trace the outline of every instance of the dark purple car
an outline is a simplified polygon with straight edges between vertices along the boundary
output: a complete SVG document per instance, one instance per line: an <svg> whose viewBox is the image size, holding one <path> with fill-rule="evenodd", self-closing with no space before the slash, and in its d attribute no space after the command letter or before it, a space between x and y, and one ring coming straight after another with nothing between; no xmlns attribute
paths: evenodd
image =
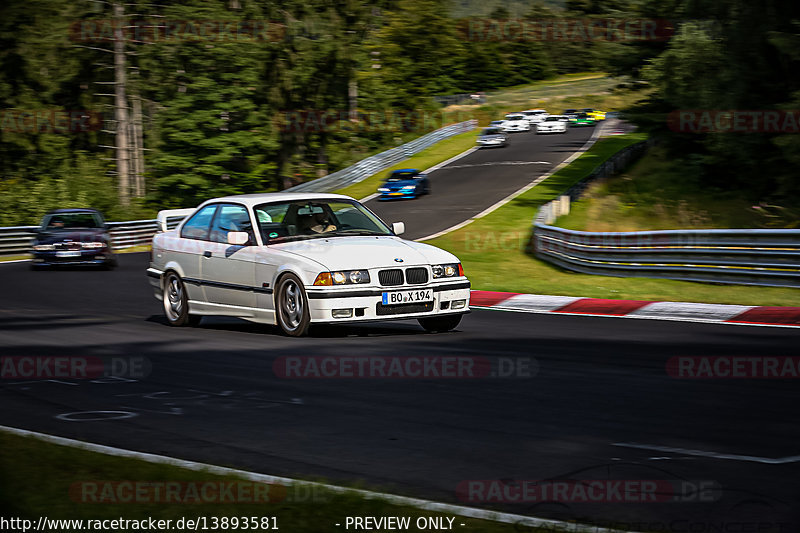
<svg viewBox="0 0 800 533"><path fill-rule="evenodd" d="M58 209L45 215L33 244L33 268L61 265L96 265L111 269L118 264L111 246L111 238L106 224L100 212L93 209Z"/></svg>

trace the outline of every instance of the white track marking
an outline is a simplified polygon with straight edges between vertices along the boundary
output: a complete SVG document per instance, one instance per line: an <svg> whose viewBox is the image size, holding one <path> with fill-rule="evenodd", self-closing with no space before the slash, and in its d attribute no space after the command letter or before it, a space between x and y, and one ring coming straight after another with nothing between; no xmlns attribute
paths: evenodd
<svg viewBox="0 0 800 533"><path fill-rule="evenodd" d="M470 164L447 166L448 170L454 169L473 168L478 167L501 166L506 165L510 166L527 165L549 165L553 163L546 161L497 161L493 162Z"/></svg>
<svg viewBox="0 0 800 533"><path fill-rule="evenodd" d="M0 261L0 265L4 264L8 264L24 262L29 262L32 260L30 259L19 259L21 260L16 260Z"/></svg>
<svg viewBox="0 0 800 533"><path fill-rule="evenodd" d="M427 169L422 172L426 174L429 174L443 167L448 165L453 162L466 156L478 150L478 147L473 147L455 156L450 158Z"/></svg>
<svg viewBox="0 0 800 533"><path fill-rule="evenodd" d="M733 318L753 308L753 306L731 305L679 302L653 302L627 314L633 316L647 318L666 316L691 319L696 318L707 320L725 321Z"/></svg>
<svg viewBox="0 0 800 533"><path fill-rule="evenodd" d="M548 527L560 531L575 533L622 533L621 531L593 526L492 511L390 494L350 488L257 473L147 453L128 450L0 425L0 431L20 436L30 437L56 444L108 455L136 459L155 464L164 464L195 471L224 476L236 476L250 481L288 485L302 485L316 487L338 493L348 493L358 495L367 499L379 499L395 505L414 507L428 511L530 527Z"/></svg>
<svg viewBox="0 0 800 533"><path fill-rule="evenodd" d="M796 456L790 456L779 458L771 458L743 455L718 453L718 452L698 450L634 443L612 443L613 446L655 451L675 453L685 455L707 457L716 459L755 462L766 464L782 464L800 462L800 455Z"/></svg>
<svg viewBox="0 0 800 533"><path fill-rule="evenodd" d="M583 298L580 297L559 296L526 294L520 294L507 299L497 304L494 307L511 310L537 311L548 312L558 309Z"/></svg>
<svg viewBox="0 0 800 533"><path fill-rule="evenodd" d="M526 192L551 176L556 172L573 161L595 143L604 127L603 123L595 129L592 135L583 146L560 163L548 173L537 178L532 182L528 184L474 216L463 222L446 229L415 240L419 242L429 240L446 234L459 229L478 219L483 217L506 204L518 196Z"/></svg>

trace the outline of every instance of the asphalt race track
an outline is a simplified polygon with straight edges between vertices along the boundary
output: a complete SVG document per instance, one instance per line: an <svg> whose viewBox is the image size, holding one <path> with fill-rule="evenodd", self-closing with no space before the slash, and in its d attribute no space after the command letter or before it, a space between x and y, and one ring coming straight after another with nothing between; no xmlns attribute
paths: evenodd
<svg viewBox="0 0 800 533"><path fill-rule="evenodd" d="M119 379L0 379L0 424L103 444L277 475L350 483L359 480L376 490L542 517L617 525L630 530L702 531L797 531L800 524L800 427L797 423L797 380L679 379L668 376L666 362L673 356L794 356L800 343L800 329L722 325L474 310L453 333L428 335L413 321L318 328L307 338L286 338L275 328L229 319L204 319L199 328L169 328L144 274L148 254L126 254L115 271L74 270L30 271L27 263L0 264L0 356L81 356L144 362L142 375ZM657 481L659 486L704 487L700 493L685 490L682 499L669 494L655 502L610 501L604 502L497 503L460 500L456 489L468 480L542 480L544 479ZM489 361L496 375L481 378L349 379L282 378L276 361L290 356L470 357ZM445 193L465 181L510 179L497 186L512 191L529 181L532 164L442 170L433 174L433 196L398 204L421 210L424 202L460 198ZM565 149L587 131L542 140ZM457 161L455 166L489 156L486 149ZM524 168L529 174L514 184L508 169ZM524 146L512 147L503 153L522 161ZM503 370L526 362L508 377ZM410 227L421 215L403 217Z"/></svg>
<svg viewBox="0 0 800 533"><path fill-rule="evenodd" d="M366 204L387 222L403 221L406 225L405 239L418 239L449 228L470 218L545 174L582 147L594 132L595 128L571 128L564 134L537 135L533 132L508 134L509 145L499 148L482 148L430 174L431 194L414 199L381 201L376 198Z"/></svg>

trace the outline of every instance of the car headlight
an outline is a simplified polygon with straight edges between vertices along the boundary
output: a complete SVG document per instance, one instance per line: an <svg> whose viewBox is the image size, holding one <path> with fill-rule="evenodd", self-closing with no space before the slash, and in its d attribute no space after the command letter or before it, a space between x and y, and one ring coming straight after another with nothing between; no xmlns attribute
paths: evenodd
<svg viewBox="0 0 800 533"><path fill-rule="evenodd" d="M416 188L416 186L414 185L409 185L401 187L403 188L401 189L405 190L411 190Z"/></svg>
<svg viewBox="0 0 800 533"><path fill-rule="evenodd" d="M90 249L99 249L104 247L106 245L102 242L84 242L80 244L83 248Z"/></svg>
<svg viewBox="0 0 800 533"><path fill-rule="evenodd" d="M379 192L389 192L389 189L384 187L381 187L376 190Z"/></svg>
<svg viewBox="0 0 800 533"><path fill-rule="evenodd" d="M35 245L32 247L34 251L50 251L55 249L55 246L51 244L41 244L39 245Z"/></svg>
<svg viewBox="0 0 800 533"><path fill-rule="evenodd" d="M352 270L348 271L324 272L319 274L315 280L314 285L335 285L358 284L370 283L370 277L367 270Z"/></svg>
<svg viewBox="0 0 800 533"><path fill-rule="evenodd" d="M433 278L446 278L460 276L464 276L463 268L460 263L455 263L451 264L432 265L432 270Z"/></svg>

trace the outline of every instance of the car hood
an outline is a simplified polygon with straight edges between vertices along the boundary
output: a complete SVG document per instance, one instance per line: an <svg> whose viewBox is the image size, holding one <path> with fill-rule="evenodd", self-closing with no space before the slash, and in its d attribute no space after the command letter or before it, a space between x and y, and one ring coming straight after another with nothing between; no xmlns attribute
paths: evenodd
<svg viewBox="0 0 800 533"><path fill-rule="evenodd" d="M404 240L394 236L382 236L378 237L342 237L320 238L269 245L268 248L296 254L319 263L331 271L341 270L398 267L426 264L451 263L458 262L457 258L448 252L429 245Z"/></svg>
<svg viewBox="0 0 800 533"><path fill-rule="evenodd" d="M37 233L36 242L40 244L49 244L66 241L83 242L95 242L108 240L104 229L69 229L67 230L44 231Z"/></svg>

